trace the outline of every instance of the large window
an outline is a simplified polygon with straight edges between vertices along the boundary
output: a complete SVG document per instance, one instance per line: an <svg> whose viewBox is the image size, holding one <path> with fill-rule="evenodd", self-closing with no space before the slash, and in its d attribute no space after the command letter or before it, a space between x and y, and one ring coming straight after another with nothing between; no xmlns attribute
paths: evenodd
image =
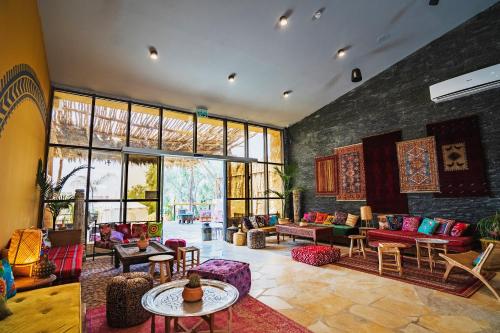
<svg viewBox="0 0 500 333"><path fill-rule="evenodd" d="M273 169L283 167L282 130L214 117L199 117L192 113L155 106L55 89L53 97L50 124L49 146L46 157L47 173L56 182L77 167L85 164L88 168L79 171L66 183L61 192L65 196L74 195L76 189L85 189L86 210L88 230L96 223L155 220L159 218L162 205L160 198L162 179L160 170L161 158L143 155L122 154L122 147L159 149L176 152L197 153L235 158L255 158L257 163L227 162L226 178L227 217L273 213L282 214L281 201L271 190L278 192L282 190L281 181ZM73 207L63 210L56 222L56 226L71 225ZM50 215L44 213L44 224L50 227L53 222Z"/></svg>

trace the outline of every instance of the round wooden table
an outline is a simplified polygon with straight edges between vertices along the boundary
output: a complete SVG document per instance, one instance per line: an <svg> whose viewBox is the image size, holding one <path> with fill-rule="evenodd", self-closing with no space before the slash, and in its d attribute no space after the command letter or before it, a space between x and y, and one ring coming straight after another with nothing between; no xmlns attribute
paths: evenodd
<svg viewBox="0 0 500 333"><path fill-rule="evenodd" d="M418 268L422 267L421 266L421 260L428 260L431 273L433 271L433 267L435 264L435 259L434 261L435 254L441 251L445 254L447 254L447 246L450 241L442 239L434 238L416 238L416 249ZM423 259L421 256L421 248L427 249L427 259Z"/></svg>
<svg viewBox="0 0 500 333"><path fill-rule="evenodd" d="M215 280L200 279L204 293L202 300L198 302L189 303L184 301L182 297L182 291L189 280L179 280L163 284L156 287L147 292L142 298L142 306L149 312L153 314L151 320L151 332L155 333L155 316L163 316L165 319L165 333L171 333L171 323L173 319L174 332L195 332L202 333L196 329L205 321L209 324L210 333L215 331L215 313L228 309L228 326L226 332L231 332L232 327L232 305L238 300L239 294L238 290L230 284ZM190 328L185 327L178 319L187 317L199 317L203 318Z"/></svg>

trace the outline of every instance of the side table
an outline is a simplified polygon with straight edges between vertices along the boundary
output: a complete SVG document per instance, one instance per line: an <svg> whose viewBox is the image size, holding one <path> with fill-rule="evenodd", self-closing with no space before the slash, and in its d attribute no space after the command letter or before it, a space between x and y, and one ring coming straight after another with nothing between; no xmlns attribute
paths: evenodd
<svg viewBox="0 0 500 333"><path fill-rule="evenodd" d="M447 246L450 241L442 239L434 238L416 238L416 249L418 269L421 267L421 260L428 260L429 264L430 271L433 272L433 268L435 264L434 258L438 252L442 252L447 255ZM423 259L421 255L421 250L422 248L427 250L427 259Z"/></svg>

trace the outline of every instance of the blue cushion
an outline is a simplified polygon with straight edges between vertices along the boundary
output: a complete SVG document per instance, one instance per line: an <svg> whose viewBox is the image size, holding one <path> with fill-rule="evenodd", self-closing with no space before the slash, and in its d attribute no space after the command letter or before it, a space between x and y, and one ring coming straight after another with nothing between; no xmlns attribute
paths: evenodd
<svg viewBox="0 0 500 333"><path fill-rule="evenodd" d="M432 235L435 231L439 224L438 222L432 219L428 218L424 218L421 224L418 229L418 233L424 233L422 234Z"/></svg>
<svg viewBox="0 0 500 333"><path fill-rule="evenodd" d="M481 260L484 254L484 252L481 252L473 261L473 266L476 266Z"/></svg>
<svg viewBox="0 0 500 333"><path fill-rule="evenodd" d="M16 295L16 289L14 281L14 277L11 266L6 258L1 260L0 269L0 298L8 299Z"/></svg>
<svg viewBox="0 0 500 333"><path fill-rule="evenodd" d="M278 223L278 219L277 215L270 215L269 226L274 226Z"/></svg>

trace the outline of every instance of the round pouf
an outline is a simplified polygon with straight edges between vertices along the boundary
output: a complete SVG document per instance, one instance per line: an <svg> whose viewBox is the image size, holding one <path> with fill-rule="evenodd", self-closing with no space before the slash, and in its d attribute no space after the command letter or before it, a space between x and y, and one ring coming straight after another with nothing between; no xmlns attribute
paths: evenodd
<svg viewBox="0 0 500 333"><path fill-rule="evenodd" d="M237 246L244 246L246 242L246 233L244 232L239 231L233 234L233 244Z"/></svg>
<svg viewBox="0 0 500 333"><path fill-rule="evenodd" d="M257 229L252 229L247 232L247 247L253 249L261 249L266 247L265 236L265 232Z"/></svg>
<svg viewBox="0 0 500 333"><path fill-rule="evenodd" d="M186 241L183 239L178 239L172 238L174 239L167 239L165 242L165 246L169 247L170 249L174 250L174 256L173 254L175 261L177 258L177 248L182 247L186 247Z"/></svg>
<svg viewBox="0 0 500 333"><path fill-rule="evenodd" d="M226 242L231 243L233 243L233 236L237 231L238 233L238 228L233 226L234 227L228 227L226 233Z"/></svg>
<svg viewBox="0 0 500 333"><path fill-rule="evenodd" d="M134 326L144 322L150 318L151 314L144 309L141 304L142 296L153 287L153 279L149 274L142 272L135 272L131 273L125 273L112 278L107 286L106 295L106 312L107 322L110 327L121 328Z"/></svg>

